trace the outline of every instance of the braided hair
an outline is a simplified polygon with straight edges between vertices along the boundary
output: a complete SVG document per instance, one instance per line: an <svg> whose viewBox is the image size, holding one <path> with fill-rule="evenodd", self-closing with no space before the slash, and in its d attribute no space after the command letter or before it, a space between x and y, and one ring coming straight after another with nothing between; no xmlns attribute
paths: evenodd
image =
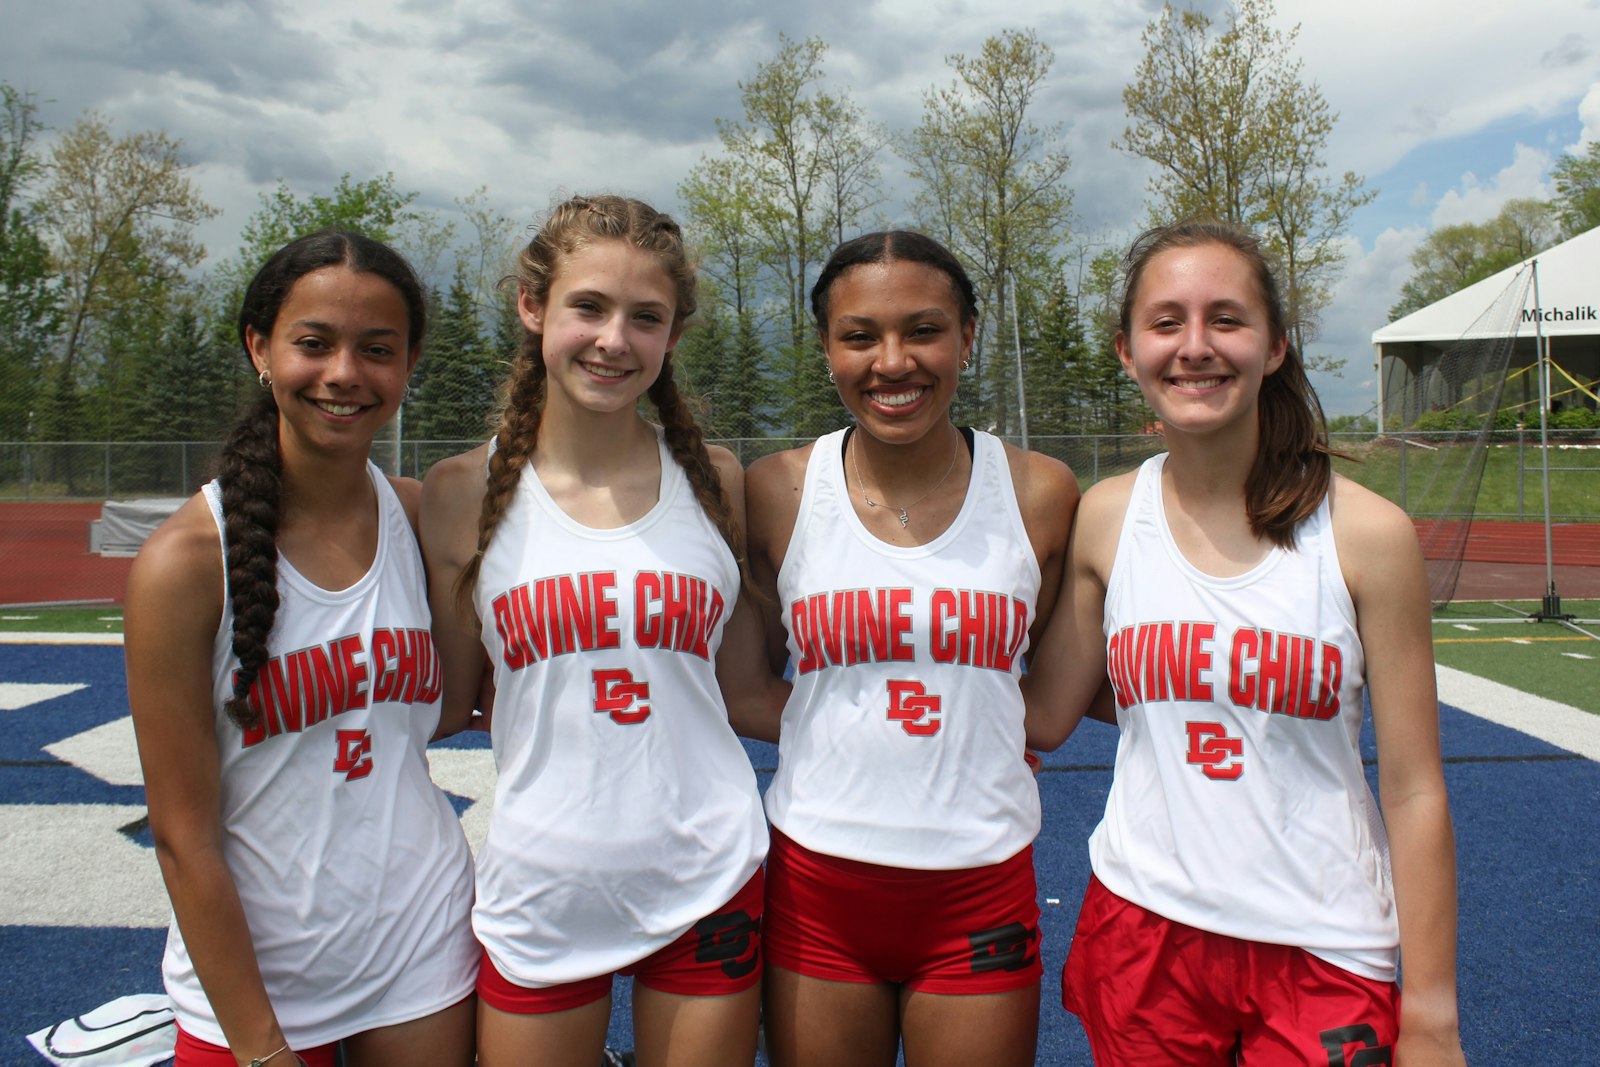
<svg viewBox="0 0 1600 1067"><path fill-rule="evenodd" d="M232 613L232 650L239 663L224 709L234 723L244 729L259 725L260 712L250 706L247 695L269 657L268 641L278 608L276 537L282 500L282 464L279 448L278 407L269 388L227 434L217 468L222 500L227 597ZM270 338L279 312L297 281L314 271L337 266L378 276L393 284L406 303L408 314L408 347L419 345L425 331L426 313L422 286L404 258L382 243L359 233L327 230L305 236L286 245L267 260L248 284L238 318L239 335L248 352L248 332Z"/></svg>
<svg viewBox="0 0 1600 1067"><path fill-rule="evenodd" d="M545 302L564 258L602 241L620 241L651 254L669 276L676 296L672 329L676 333L697 308L695 271L686 252L681 229L671 217L638 200L614 195L575 196L558 205L519 256L516 280L521 291L533 303ZM479 520L476 550L458 577L454 593L458 609L467 616L483 556L537 444L546 397L546 372L540 335L528 331L512 366L498 423ZM748 577L741 530L690 408L676 387L670 351L656 380L645 393L657 409L667 446L687 477L697 499L734 554L742 575Z"/></svg>

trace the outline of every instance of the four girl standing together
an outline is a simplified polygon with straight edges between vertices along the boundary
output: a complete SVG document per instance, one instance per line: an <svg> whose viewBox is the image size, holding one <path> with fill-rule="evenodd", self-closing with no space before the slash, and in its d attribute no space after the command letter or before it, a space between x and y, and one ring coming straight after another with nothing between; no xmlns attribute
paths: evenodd
<svg viewBox="0 0 1600 1067"><path fill-rule="evenodd" d="M750 1064L761 1024L775 1066L852 1064L1033 1064L1042 968L1031 844L1041 817L1026 748L1058 746L1086 711L1118 719L1123 740L1064 986L1100 1064L1462 1064L1454 1012L1454 860L1440 767L1423 565L1403 513L1331 472L1325 434L1264 259L1248 234L1195 224L1153 231L1131 251L1117 354L1161 420L1169 453L1084 495L1064 464L952 425L948 412L977 329L974 290L959 262L932 239L904 231L866 235L836 249L811 293L822 349L852 426L750 466L705 443L673 381L672 353L695 306L694 278L676 223L639 202L601 195L562 203L522 254L517 281L525 337L494 438L415 481L384 478L367 459L374 432L397 408L422 340L421 290L393 252L348 234L304 237L273 257L250 288L240 330L265 398L230 441L219 477L156 534L136 565L128 593L129 684L158 852L175 909L165 968L183 1034L178 1065L328 1063L471 1063L593 1066L602 1056L613 973L633 974L637 1060L644 1065ZM465 727L476 709L490 731L499 781L476 877L447 800L427 780L425 741ZM1382 814L1367 789L1356 744L1368 691L1381 755ZM764 801L734 732L779 741L779 768Z"/></svg>

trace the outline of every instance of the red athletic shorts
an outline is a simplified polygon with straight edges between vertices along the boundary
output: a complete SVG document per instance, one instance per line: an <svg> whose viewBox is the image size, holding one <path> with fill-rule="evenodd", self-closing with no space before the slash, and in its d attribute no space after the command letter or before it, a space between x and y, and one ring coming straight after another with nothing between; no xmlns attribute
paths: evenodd
<svg viewBox="0 0 1600 1067"><path fill-rule="evenodd" d="M177 1040L173 1067L237 1067L237 1060L229 1049L203 1041L185 1032L179 1027L177 1031ZM294 1050L309 1067L335 1067L336 1042L307 1049ZM293 1060L284 1053L270 1062L270 1067L291 1067ZM262 1049L251 1054L262 1057L273 1049Z"/></svg>
<svg viewBox="0 0 1600 1067"><path fill-rule="evenodd" d="M1300 1067L1311 1063L1342 1067L1381 1067L1392 1063L1392 1047L1398 1036L1399 994L1396 984L1362 977L1295 947L1247 941L1195 929L1167 919L1119 897L1091 877L1063 974L1063 1004L1082 1021L1097 1065L1136 1064L1232 1065L1236 1062L1254 1067Z"/></svg>
<svg viewBox="0 0 1600 1067"><path fill-rule="evenodd" d="M952 870L914 870L875 865L815 853L774 830L768 858L768 893L763 946L769 963L808 977L853 982L885 982L939 995L1005 992L1026 987L1040 981L1038 909L1031 845L1009 859L991 866Z"/></svg>
<svg viewBox="0 0 1600 1067"><path fill-rule="evenodd" d="M685 934L648 957L616 973L634 976L637 982L661 992L691 996L729 995L749 989L760 980L762 955L763 872L759 867L749 881L724 907L694 924ZM513 982L497 969L485 950L480 967L476 991L483 1002L499 1010L516 1014L542 1014L574 1009L601 999L611 994L613 974L533 989Z"/></svg>

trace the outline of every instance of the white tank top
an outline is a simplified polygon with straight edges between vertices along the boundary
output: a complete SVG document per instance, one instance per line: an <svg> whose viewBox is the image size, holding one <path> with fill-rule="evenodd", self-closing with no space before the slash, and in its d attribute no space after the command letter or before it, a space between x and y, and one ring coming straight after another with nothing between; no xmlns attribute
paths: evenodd
<svg viewBox="0 0 1600 1067"><path fill-rule="evenodd" d="M765 797L773 825L808 849L837 857L908 869L943 870L989 865L1011 857L1035 839L1040 825L1038 789L1025 760L1023 707L1018 686L1040 583L1039 568L1019 511L1003 446L995 437L977 432L969 488L960 512L945 532L925 546L893 547L873 536L854 514L843 473L843 429L818 439L811 453L796 524L777 579L794 672L794 688L783 714L778 769Z"/></svg>
<svg viewBox="0 0 1600 1067"><path fill-rule="evenodd" d="M1398 936L1384 827L1364 773L1359 741L1364 711L1364 655L1334 544L1327 499L1295 530L1295 550L1272 549L1260 564L1239 577L1219 578L1202 573L1183 559L1166 523L1160 484L1165 454L1146 460L1137 475L1107 587L1104 630L1121 734L1105 817L1089 839L1093 871L1112 892L1179 923L1250 941L1294 945L1357 974L1388 981L1396 975Z"/></svg>
<svg viewBox="0 0 1600 1067"><path fill-rule="evenodd" d="M474 596L497 687L491 737L499 776L487 839L479 857L474 928L495 964L506 977L531 988L604 975L637 962L674 940L734 896L764 860L768 838L753 770L727 719L713 663L740 584L735 559L664 443L658 445L661 476L658 502L643 518L617 529L593 529L576 523L552 500L529 464L484 556Z"/></svg>
<svg viewBox="0 0 1600 1067"><path fill-rule="evenodd" d="M261 726L243 731L220 709L233 692L232 611L226 604L214 644L213 676L225 860L243 905L262 978L285 1038L298 1048L327 1043L374 1027L419 1018L454 1003L473 991L478 953L468 922L473 893L471 856L457 815L430 778L425 749L439 719L440 669L432 641L421 555L404 509L383 473L369 463L380 518L377 550L370 570L350 588L329 592L303 577L281 554L277 561L280 603L268 644L270 655L248 697L261 714ZM173 922L162 969L180 1026L206 1042L227 1045ZM220 486L212 481L202 491L222 532Z"/></svg>

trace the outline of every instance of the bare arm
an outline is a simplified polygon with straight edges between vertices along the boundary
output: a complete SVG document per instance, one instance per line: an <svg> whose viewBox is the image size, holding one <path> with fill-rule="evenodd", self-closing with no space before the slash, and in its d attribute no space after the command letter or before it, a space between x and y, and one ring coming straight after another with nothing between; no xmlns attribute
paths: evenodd
<svg viewBox="0 0 1600 1067"><path fill-rule="evenodd" d="M1341 564L1354 603L1364 652L1379 758L1380 798L1389 838L1399 924L1404 987L1396 1065L1465 1065L1460 1043L1456 990L1457 890L1453 833L1441 763L1428 591L1423 560L1411 522L1397 507L1341 478L1334 487L1334 526Z"/></svg>
<svg viewBox="0 0 1600 1067"><path fill-rule="evenodd" d="M773 674L782 676L788 657L787 646L777 588L777 577L797 521L807 465L813 444L771 455L754 462L745 476L746 505L748 520L749 566L756 589L755 605L759 611L769 667Z"/></svg>
<svg viewBox="0 0 1600 1067"><path fill-rule="evenodd" d="M213 641L222 616L223 576L220 543L206 504L194 497L152 536L133 565L126 594L125 647L128 693L143 772L149 816L157 857L184 943L226 1039L241 1063L268 1054L286 1044L257 965L247 920L223 852L220 769L212 676Z"/></svg>
<svg viewBox="0 0 1600 1067"><path fill-rule="evenodd" d="M782 711L790 686L768 666L759 603L748 589L741 589L725 627L716 660L716 674L730 721L738 735L776 743ZM708 448L736 521L748 540L745 491L745 473L733 453L719 447Z"/></svg>
<svg viewBox="0 0 1600 1067"><path fill-rule="evenodd" d="M1067 548L1055 609L1039 641L1023 684L1029 745L1047 751L1060 746L1087 712L1114 722L1106 671L1103 625L1106 586L1132 482L1119 478L1100 483L1081 497Z"/></svg>
<svg viewBox="0 0 1600 1067"><path fill-rule="evenodd" d="M476 551L478 520L486 484L487 446L436 463L429 471L422 486L419 532L427 574L434 643L441 657L443 688L440 723L435 738L449 736L469 727L486 728L492 711L492 674L481 642L478 616L470 605L458 606L455 587L458 578ZM484 713L475 721L474 708Z"/></svg>

